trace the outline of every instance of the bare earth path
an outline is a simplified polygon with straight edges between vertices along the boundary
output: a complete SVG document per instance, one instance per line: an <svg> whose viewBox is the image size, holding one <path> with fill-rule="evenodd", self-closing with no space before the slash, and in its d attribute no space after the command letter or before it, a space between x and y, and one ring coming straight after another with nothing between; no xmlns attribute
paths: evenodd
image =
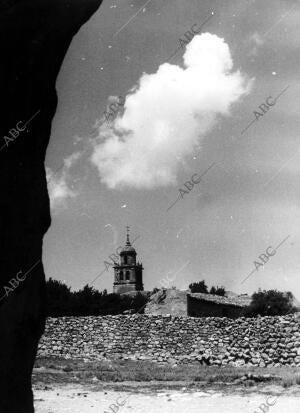
<svg viewBox="0 0 300 413"><path fill-rule="evenodd" d="M98 390L89 386L84 386L73 384L62 386L51 385L51 389L45 389L41 386L35 386L34 392L36 413L91 413L112 412L109 406L119 400L120 403L127 398L124 405L114 412L149 413L220 413L244 413L263 412L258 408L262 403L266 403L267 396L270 403L274 403L276 397L283 389L279 386L267 386L261 391L238 389L230 393L217 390L197 391L189 392L187 387L180 390L166 390L154 391L150 389L142 392L102 390ZM280 396L275 403L269 410L270 413L293 413L300 412L300 390L298 385L287 390L284 395Z"/></svg>

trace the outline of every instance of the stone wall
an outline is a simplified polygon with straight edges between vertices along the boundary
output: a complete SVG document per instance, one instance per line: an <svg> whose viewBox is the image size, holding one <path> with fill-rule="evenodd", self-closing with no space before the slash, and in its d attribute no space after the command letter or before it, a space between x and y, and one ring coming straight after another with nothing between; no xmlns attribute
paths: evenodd
<svg viewBox="0 0 300 413"><path fill-rule="evenodd" d="M181 363L196 361L205 364L242 366L240 365L258 366L281 365L300 366L300 319L299 314L279 317L243 318L235 319L211 317L207 318L177 317L166 315L136 315L127 315L96 317L73 317L51 318L47 320L46 329L39 346L39 356L57 356L69 358L101 359L105 357L111 358L134 359L147 359L160 362Z"/></svg>

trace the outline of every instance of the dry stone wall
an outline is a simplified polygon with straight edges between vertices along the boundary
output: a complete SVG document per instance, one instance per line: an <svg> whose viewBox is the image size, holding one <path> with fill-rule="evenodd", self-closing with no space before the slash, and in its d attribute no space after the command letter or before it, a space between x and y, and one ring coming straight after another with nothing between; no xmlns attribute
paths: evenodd
<svg viewBox="0 0 300 413"><path fill-rule="evenodd" d="M83 358L88 360L108 358L135 359L144 359L160 362L180 363L197 362L210 365L257 366L278 366L283 365L300 366L300 319L299 314L285 316L235 319L211 317L205 318L199 318L164 315L126 315L95 317L72 317L48 318L45 333L39 345L39 356L58 356L68 358Z"/></svg>

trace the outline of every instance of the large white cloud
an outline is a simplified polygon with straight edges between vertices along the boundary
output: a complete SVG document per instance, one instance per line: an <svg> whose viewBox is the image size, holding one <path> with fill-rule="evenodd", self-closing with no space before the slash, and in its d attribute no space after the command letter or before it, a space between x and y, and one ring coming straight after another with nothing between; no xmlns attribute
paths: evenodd
<svg viewBox="0 0 300 413"><path fill-rule="evenodd" d="M60 208L65 208L67 199L74 198L79 194L73 190L72 185L68 182L70 179L70 170L73 166L80 158L82 154L81 152L76 152L64 159L63 167L58 171L54 173L50 168L46 167L47 182L51 208L52 212L54 212Z"/></svg>
<svg viewBox="0 0 300 413"><path fill-rule="evenodd" d="M138 84L126 97L123 113L117 117L113 123L105 123L100 126L98 136L95 140L91 161L98 169L101 181L111 188L133 187L138 188L152 188L176 183L176 178L181 159L194 151L195 146L212 128L216 121L218 115L228 115L231 105L249 92L251 83L238 71L232 72L233 64L229 48L223 39L208 33L198 35L187 45L184 57L184 68L167 63L161 65L156 74L143 74Z"/></svg>

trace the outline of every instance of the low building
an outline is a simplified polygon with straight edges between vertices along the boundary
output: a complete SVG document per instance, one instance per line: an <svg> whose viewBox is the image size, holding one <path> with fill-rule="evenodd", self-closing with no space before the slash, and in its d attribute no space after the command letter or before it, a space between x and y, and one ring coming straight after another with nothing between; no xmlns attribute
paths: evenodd
<svg viewBox="0 0 300 413"><path fill-rule="evenodd" d="M175 316L209 317L215 316L220 317L236 318L243 315L246 308L251 303L251 298L246 294L239 295L228 292L228 296L223 296L200 293L191 293L190 290L178 290L174 288L169 289L163 289L158 291L151 297L145 308L145 314L160 315L169 314Z"/></svg>
<svg viewBox="0 0 300 413"><path fill-rule="evenodd" d="M187 315L195 317L209 317L213 316L235 318L243 316L246 308L250 305L251 299L247 294L238 295L234 294L230 294L223 296L201 293L187 293Z"/></svg>

